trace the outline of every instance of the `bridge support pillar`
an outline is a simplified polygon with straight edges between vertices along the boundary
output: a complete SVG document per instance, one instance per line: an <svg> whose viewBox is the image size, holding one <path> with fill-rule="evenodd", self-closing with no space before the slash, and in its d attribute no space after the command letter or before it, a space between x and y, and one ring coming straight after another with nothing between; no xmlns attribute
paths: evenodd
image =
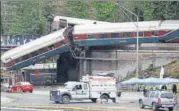
<svg viewBox="0 0 179 111"><path fill-rule="evenodd" d="M79 60L79 71L78 80L79 82L85 72L84 70L85 68L84 69L85 64L84 66L85 60Z"/></svg>
<svg viewBox="0 0 179 111"><path fill-rule="evenodd" d="M91 66L92 60L86 60L86 74L92 75L92 67Z"/></svg>
<svg viewBox="0 0 179 111"><path fill-rule="evenodd" d="M80 59L79 62L79 74L78 79L79 81L82 77L83 76L87 74L90 75L92 75L92 60L88 60ZM89 57L90 59L91 55L91 50L90 49L85 52L85 57Z"/></svg>
<svg viewBox="0 0 179 111"><path fill-rule="evenodd" d="M91 67L92 63L92 60L86 60L86 74L92 75L92 65ZM92 50L90 49L88 50L87 50L86 54L87 55L85 56L90 58L92 56L91 52L92 54Z"/></svg>

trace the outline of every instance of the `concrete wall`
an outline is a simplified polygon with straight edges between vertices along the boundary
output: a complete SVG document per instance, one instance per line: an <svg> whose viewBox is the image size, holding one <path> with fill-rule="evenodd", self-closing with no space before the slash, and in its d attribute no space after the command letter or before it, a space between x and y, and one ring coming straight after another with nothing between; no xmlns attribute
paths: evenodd
<svg viewBox="0 0 179 111"><path fill-rule="evenodd" d="M96 56L93 57L101 57L100 55L103 55L104 58L115 58L116 54L114 53L117 53L117 59L120 59L117 61L92 61L92 74L95 74L101 71L102 72L110 72L117 73L117 75L124 76L126 76L126 74L135 70L136 68L136 62L135 57L136 59L136 55L135 51L127 52L115 52L117 51L109 52L104 52L100 51L102 52L95 52L91 53ZM150 64L152 64L157 67L160 66L167 64L176 59L174 58L167 58L167 55L170 53L166 53L160 54L162 53L157 53L152 56L162 57L160 58L151 59L152 55L149 53L140 53L139 56L139 61L141 69L144 70L148 68ZM173 56L177 56L178 54L179 53L175 53L171 55ZM99 56L98 55L99 53Z"/></svg>
<svg viewBox="0 0 179 111"><path fill-rule="evenodd" d="M136 53L135 46L133 45L130 46L125 47L124 46L122 51L119 47L119 50L91 50L91 57L93 58L118 59L118 61L112 61L92 60L91 63L91 69L92 75L95 75L99 73L116 73L116 74L124 77L125 76L129 73L136 70ZM152 64L157 67L168 64L169 63L177 59L179 59L179 44L175 44L171 45L165 44L160 45L156 44L145 44L141 45L139 53L139 62L141 70L144 70L148 68L150 64ZM89 61L87 60L81 60L84 62L81 62L81 70L83 70L79 73L82 75L88 74L90 69L89 68Z"/></svg>

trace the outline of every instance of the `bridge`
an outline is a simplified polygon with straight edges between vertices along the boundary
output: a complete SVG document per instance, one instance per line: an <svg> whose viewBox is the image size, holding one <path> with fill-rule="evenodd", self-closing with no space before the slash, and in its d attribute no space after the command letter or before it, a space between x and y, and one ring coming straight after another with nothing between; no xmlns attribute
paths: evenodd
<svg viewBox="0 0 179 111"><path fill-rule="evenodd" d="M9 51L4 54L1 59L3 62L7 63L9 70L17 70L28 66L36 63L46 58L61 54L57 62L57 73L64 73L63 76L58 77L62 79L66 78L64 75L70 71L77 73L73 69L81 66L80 60L90 61L94 60L98 60L105 61L105 60L112 61L116 61L115 59L105 58L92 58L91 54L92 54L93 49L108 48L113 48L113 49L121 47L128 46L131 44L136 44L136 39L137 39L135 31L135 27L133 23L127 23L111 24L106 26L105 22L104 24L98 24L100 25L93 24L81 25L77 25L73 27L69 27L61 29L50 34L28 43L22 46L20 46ZM154 43L179 43L179 28L178 21L166 21L162 22L158 21L152 22L140 22L139 25L139 44ZM121 58L118 59L122 60Z"/></svg>

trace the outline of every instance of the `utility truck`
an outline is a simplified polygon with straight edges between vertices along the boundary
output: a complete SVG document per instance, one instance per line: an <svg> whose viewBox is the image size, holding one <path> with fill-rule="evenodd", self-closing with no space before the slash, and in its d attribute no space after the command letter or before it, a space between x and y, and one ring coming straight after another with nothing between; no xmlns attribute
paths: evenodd
<svg viewBox="0 0 179 111"><path fill-rule="evenodd" d="M97 100L98 99L103 100L107 102L110 98L113 102L116 102L117 95L117 91L116 82L115 78L111 77L95 76L83 76L80 82L70 81L66 82L64 88L59 88L55 90L51 90L50 93L50 100L55 102L56 103L60 103L67 104L72 100L80 100L91 99L92 102L96 102Z"/></svg>

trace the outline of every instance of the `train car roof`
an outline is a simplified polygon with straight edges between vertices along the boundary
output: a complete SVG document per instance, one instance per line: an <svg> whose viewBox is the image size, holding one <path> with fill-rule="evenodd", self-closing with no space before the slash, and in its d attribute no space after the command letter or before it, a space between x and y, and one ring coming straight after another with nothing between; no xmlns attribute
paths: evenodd
<svg viewBox="0 0 179 111"><path fill-rule="evenodd" d="M38 45L41 44L46 45L42 43L47 42L48 42L54 38L56 39L57 36L59 36L64 32L65 28L60 30L59 30L50 34L43 36L31 42L29 42L25 44L12 49L6 52L1 56L1 60L4 62L6 59L10 59L12 57L10 56L18 55L18 57L25 55L23 54L27 52L29 53L33 52L33 50L29 51L31 50L27 50L27 48L34 48L34 50L37 50L43 48ZM19 53L22 52L24 53ZM37 47L38 46L40 47Z"/></svg>
<svg viewBox="0 0 179 111"><path fill-rule="evenodd" d="M53 21L56 22L57 22L61 19L63 19L67 20L68 24L79 25L92 24L96 23L99 24L110 24L110 22L107 22L95 20L83 19L71 17L59 16L55 16Z"/></svg>
<svg viewBox="0 0 179 111"><path fill-rule="evenodd" d="M120 31L124 32L131 31L135 31L137 27L136 28L137 22L124 22L122 23L113 23L109 25L110 24L93 24L79 25L73 26L75 27L74 29L74 33L80 34L83 33L100 33L105 32L103 33L112 32L120 32ZM160 29L160 28L168 30L167 29L171 30L169 29L178 29L179 27L179 20L166 20L164 21L146 21L138 22L139 31L142 30L156 30Z"/></svg>

